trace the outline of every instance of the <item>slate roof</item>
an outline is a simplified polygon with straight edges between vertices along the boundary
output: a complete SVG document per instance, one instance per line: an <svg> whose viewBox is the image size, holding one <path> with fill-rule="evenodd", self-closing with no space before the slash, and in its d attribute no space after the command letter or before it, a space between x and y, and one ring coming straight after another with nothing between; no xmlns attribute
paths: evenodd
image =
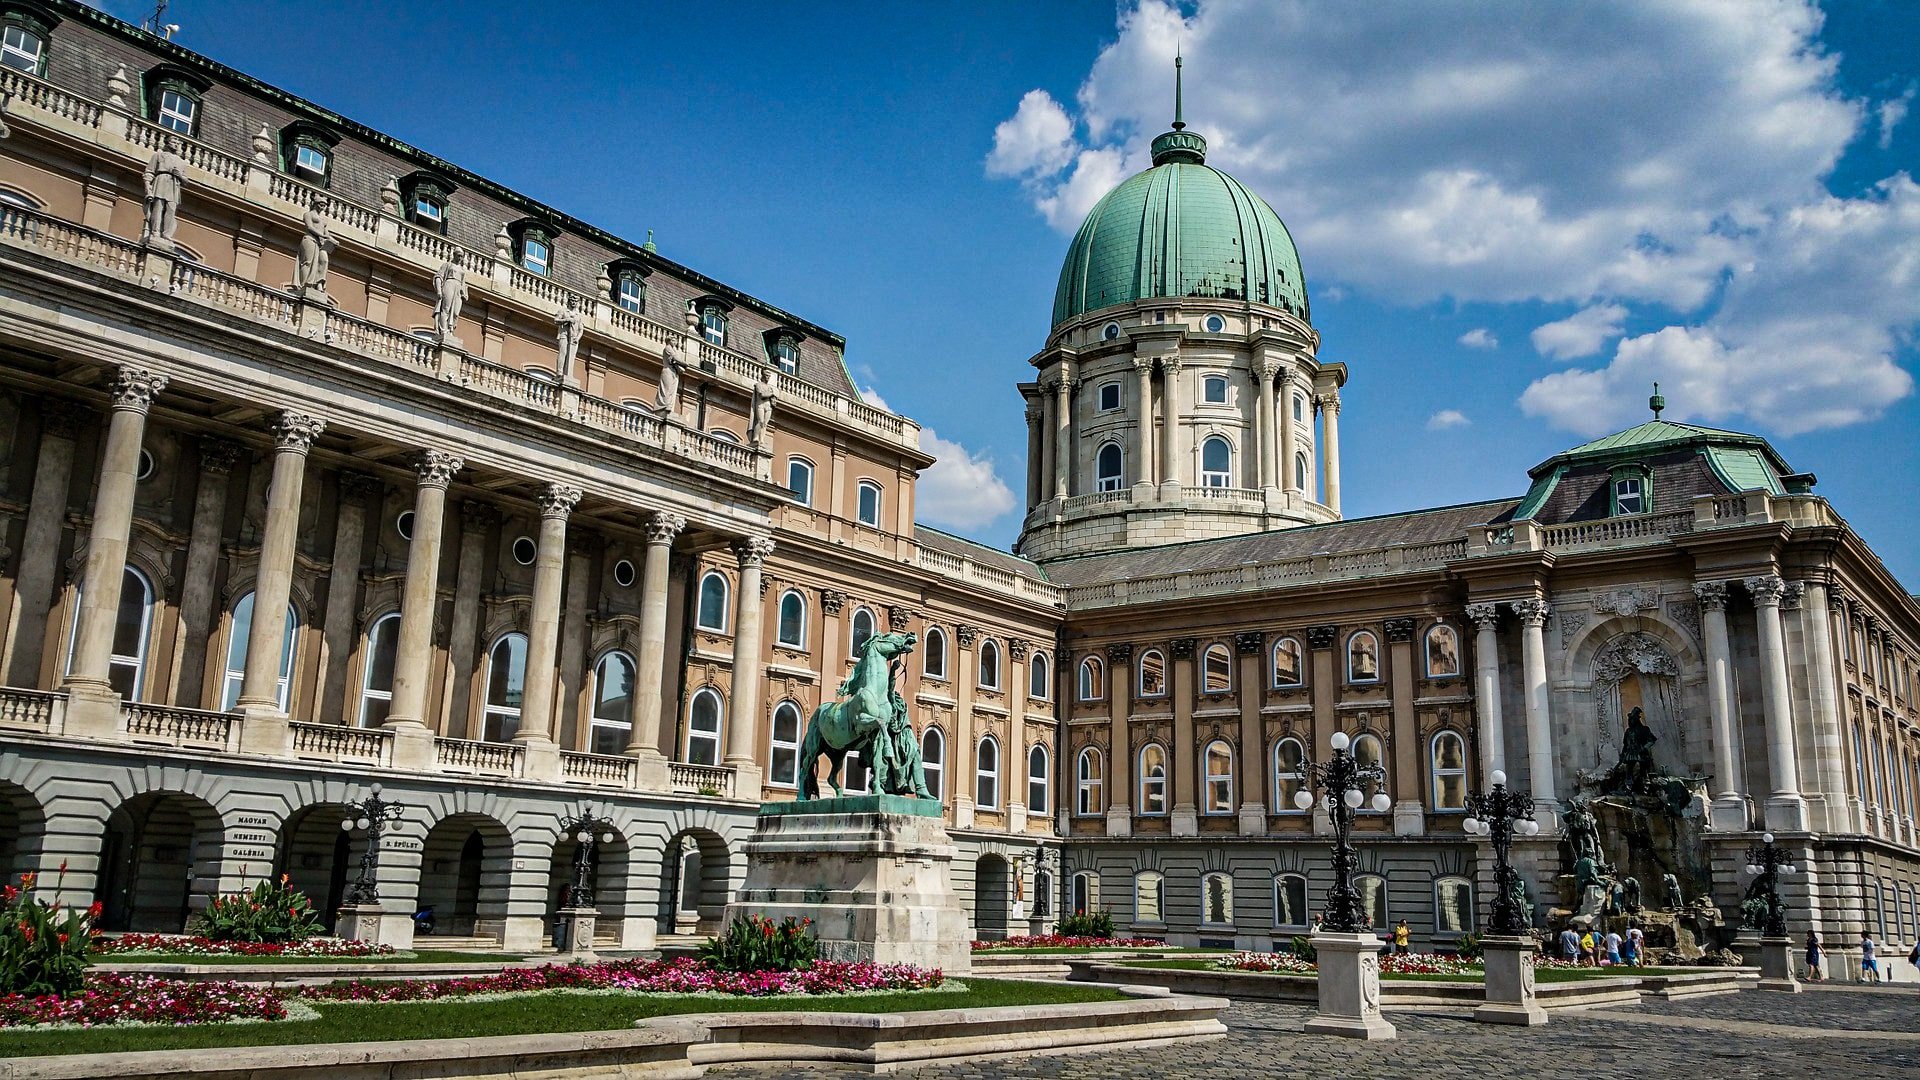
<svg viewBox="0 0 1920 1080"><path fill-rule="evenodd" d="M1236 536L1050 561L1045 568L1047 579L1062 585L1087 585L1175 573L1279 561L1316 554L1365 550L1462 538L1471 527L1484 524L1512 509L1519 500L1510 498Z"/></svg>
<svg viewBox="0 0 1920 1080"><path fill-rule="evenodd" d="M1049 577L1037 564L1013 554L917 523L915 527L916 540L920 545L963 558L967 558L1014 573L1033 580L1048 581Z"/></svg>

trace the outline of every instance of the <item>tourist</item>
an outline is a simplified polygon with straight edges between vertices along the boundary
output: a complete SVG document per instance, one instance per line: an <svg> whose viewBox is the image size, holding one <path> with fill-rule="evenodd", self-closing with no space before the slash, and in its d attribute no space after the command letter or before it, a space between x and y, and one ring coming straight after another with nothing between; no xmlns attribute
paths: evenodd
<svg viewBox="0 0 1920 1080"><path fill-rule="evenodd" d="M1619 966L1622 962L1621 948L1623 937L1616 931L1608 931L1604 938L1608 966Z"/></svg>
<svg viewBox="0 0 1920 1080"><path fill-rule="evenodd" d="M1402 918L1393 930L1393 942L1394 952L1399 955L1407 955L1410 951L1410 929L1406 920Z"/></svg>
<svg viewBox="0 0 1920 1080"><path fill-rule="evenodd" d="M1861 964L1860 981L1866 981L1870 972L1872 976L1872 981L1879 982L1881 978L1876 955L1876 945L1867 931L1862 930L1860 944L1861 952Z"/></svg>
<svg viewBox="0 0 1920 1080"><path fill-rule="evenodd" d="M1821 963L1823 954L1822 945L1816 932L1810 929L1807 934L1805 946L1807 974L1808 981L1821 981L1822 975Z"/></svg>
<svg viewBox="0 0 1920 1080"><path fill-rule="evenodd" d="M1628 965L1638 966L1644 963L1644 958L1645 941L1644 932L1637 924L1629 927L1626 937L1626 943L1623 955Z"/></svg>
<svg viewBox="0 0 1920 1080"><path fill-rule="evenodd" d="M1590 929L1582 934L1579 941L1580 962L1581 966L1599 966L1595 937Z"/></svg>
<svg viewBox="0 0 1920 1080"><path fill-rule="evenodd" d="M1580 947L1579 937L1572 927L1567 927L1560 932L1559 939L1561 958L1566 961L1571 962L1576 961Z"/></svg>

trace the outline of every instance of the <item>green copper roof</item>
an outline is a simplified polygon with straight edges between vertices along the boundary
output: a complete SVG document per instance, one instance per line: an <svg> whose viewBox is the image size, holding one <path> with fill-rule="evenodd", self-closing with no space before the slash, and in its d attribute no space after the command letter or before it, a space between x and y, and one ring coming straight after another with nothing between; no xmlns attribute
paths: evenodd
<svg viewBox="0 0 1920 1080"><path fill-rule="evenodd" d="M1773 495L1787 495L1778 473L1770 467L1760 451L1755 449L1708 446L1703 452L1710 467L1733 491L1764 490Z"/></svg>
<svg viewBox="0 0 1920 1080"><path fill-rule="evenodd" d="M1288 231L1271 207L1229 175L1204 165L1204 141L1192 132L1174 131L1155 141L1156 165L1122 183L1094 206L1075 236L1060 274L1053 315L1054 327L1090 311L1143 299L1198 297L1245 300L1287 309L1307 319L1308 303L1298 254Z"/></svg>

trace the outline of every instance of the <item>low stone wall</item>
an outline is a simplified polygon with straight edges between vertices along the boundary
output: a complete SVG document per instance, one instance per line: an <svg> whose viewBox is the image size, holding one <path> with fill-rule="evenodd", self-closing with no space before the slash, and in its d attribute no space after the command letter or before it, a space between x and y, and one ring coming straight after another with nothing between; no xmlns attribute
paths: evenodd
<svg viewBox="0 0 1920 1080"><path fill-rule="evenodd" d="M199 964L188 962L111 962L94 964L93 970L152 975L183 981L233 981L256 985L298 986L319 984L348 979L393 980L458 977L492 974L506 969L536 967L565 962L560 956L550 956L533 959L451 963L343 962L318 959L309 964Z"/></svg>
<svg viewBox="0 0 1920 1080"><path fill-rule="evenodd" d="M1176 994L1203 995L1242 1000L1318 1004L1318 980L1308 976L1272 973L1149 967L1075 958L1069 962L1070 981L1137 984L1160 987ZM1536 984L1536 999L1546 1009L1582 1008L1639 1003L1643 994L1659 1000L1732 992L1752 983L1755 975L1747 969L1712 969L1678 975L1628 975ZM1484 1001L1484 985L1480 982L1426 981L1381 979L1381 1008L1476 1007Z"/></svg>

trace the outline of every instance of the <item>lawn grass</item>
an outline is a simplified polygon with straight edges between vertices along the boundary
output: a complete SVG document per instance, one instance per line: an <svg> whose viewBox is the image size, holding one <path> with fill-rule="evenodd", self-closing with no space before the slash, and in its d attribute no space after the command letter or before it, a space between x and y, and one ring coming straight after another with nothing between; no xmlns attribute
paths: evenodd
<svg viewBox="0 0 1920 1080"><path fill-rule="evenodd" d="M976 957L999 955L1084 955L1097 952L1146 952L1170 954L1207 954L1226 955L1232 950L1208 947L1128 946L1103 946L1099 947L1047 947L1003 948L975 951L971 954Z"/></svg>
<svg viewBox="0 0 1920 1080"><path fill-rule="evenodd" d="M425 950L413 953L370 956L250 956L230 954L203 955L180 953L115 953L95 957L94 965L109 969L136 964L198 965L295 965L424 964L479 963L502 964L519 961L527 957L517 954Z"/></svg>
<svg viewBox="0 0 1920 1080"><path fill-rule="evenodd" d="M794 996L762 998L715 995L655 995L550 992L507 998L391 1003L309 1002L320 1014L318 1020L178 1027L0 1030L0 1057L279 1045L459 1038L622 1029L643 1018L688 1013L779 1011L891 1013L938 1009L1057 1004L1119 1000L1124 996L1112 987L966 978L964 990L913 991L822 997Z"/></svg>

